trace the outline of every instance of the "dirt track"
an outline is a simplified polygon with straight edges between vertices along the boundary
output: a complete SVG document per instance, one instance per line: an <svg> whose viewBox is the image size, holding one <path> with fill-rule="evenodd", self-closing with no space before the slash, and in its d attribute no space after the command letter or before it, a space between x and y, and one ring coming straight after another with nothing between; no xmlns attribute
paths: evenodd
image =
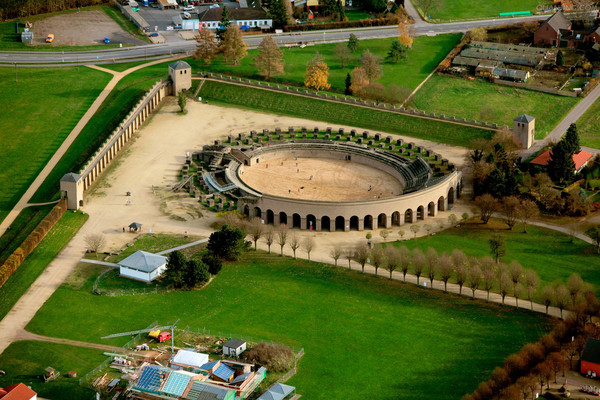
<svg viewBox="0 0 600 400"><path fill-rule="evenodd" d="M55 34L55 41L47 46L77 46L102 44L105 37L108 36L112 43L119 43L139 45L146 43L131 35L120 27L115 21L102 11L98 10L91 10L57 15L35 22L33 26L34 38L32 45L45 45L45 39L49 33Z"/></svg>

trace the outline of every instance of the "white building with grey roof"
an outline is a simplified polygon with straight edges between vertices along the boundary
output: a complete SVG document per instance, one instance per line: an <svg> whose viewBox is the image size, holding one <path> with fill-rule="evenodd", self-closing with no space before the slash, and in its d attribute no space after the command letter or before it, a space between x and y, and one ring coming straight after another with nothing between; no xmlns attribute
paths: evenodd
<svg viewBox="0 0 600 400"><path fill-rule="evenodd" d="M120 270L120 275L129 278L145 282L150 282L157 278L166 271L167 257L162 256L139 250L118 263Z"/></svg>

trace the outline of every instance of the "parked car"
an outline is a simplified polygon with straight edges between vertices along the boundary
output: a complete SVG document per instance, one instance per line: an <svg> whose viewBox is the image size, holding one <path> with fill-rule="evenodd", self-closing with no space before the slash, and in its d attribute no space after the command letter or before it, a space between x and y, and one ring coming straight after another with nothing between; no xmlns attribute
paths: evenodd
<svg viewBox="0 0 600 400"><path fill-rule="evenodd" d="M104 39L104 43L107 44L111 43L110 42L110 41L109 37L105 37Z"/></svg>
<svg viewBox="0 0 600 400"><path fill-rule="evenodd" d="M46 43L51 43L53 42L55 37L53 33L52 35L51 33L47 35L46 39Z"/></svg>
<svg viewBox="0 0 600 400"><path fill-rule="evenodd" d="M194 11L194 6L192 5L187 5L189 6L185 6L183 9L183 11Z"/></svg>
<svg viewBox="0 0 600 400"><path fill-rule="evenodd" d="M157 32L153 32L148 35L150 37L158 37L158 33Z"/></svg>

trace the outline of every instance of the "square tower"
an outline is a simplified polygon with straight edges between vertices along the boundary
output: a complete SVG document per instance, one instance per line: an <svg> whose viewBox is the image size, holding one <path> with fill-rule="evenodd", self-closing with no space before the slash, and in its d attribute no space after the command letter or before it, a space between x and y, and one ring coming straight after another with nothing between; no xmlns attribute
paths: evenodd
<svg viewBox="0 0 600 400"><path fill-rule="evenodd" d="M177 95L183 90L189 90L192 85L191 70L191 66L187 62L183 61L177 61L169 65L169 75L171 79L173 86L173 95Z"/></svg>
<svg viewBox="0 0 600 400"><path fill-rule="evenodd" d="M74 173L68 173L61 178L60 183L61 198L67 197L67 209L74 210L78 210L83 204L83 180L81 175Z"/></svg>
<svg viewBox="0 0 600 400"><path fill-rule="evenodd" d="M534 142L535 130L535 118L528 115L523 114L514 119L513 124L513 132L514 136L522 146L524 149L528 149L532 146Z"/></svg>

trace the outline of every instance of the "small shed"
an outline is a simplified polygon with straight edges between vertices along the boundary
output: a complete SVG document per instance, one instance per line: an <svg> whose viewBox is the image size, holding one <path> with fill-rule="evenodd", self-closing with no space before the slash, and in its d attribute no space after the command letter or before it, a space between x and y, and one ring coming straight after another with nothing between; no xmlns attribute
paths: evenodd
<svg viewBox="0 0 600 400"><path fill-rule="evenodd" d="M142 225L141 223L133 222L128 226L131 232L132 231L138 232L136 231L141 230Z"/></svg>
<svg viewBox="0 0 600 400"><path fill-rule="evenodd" d="M592 376L594 373L596 376L600 376L600 340L592 338L588 338L585 345L582 355L581 360L581 369L580 371L582 374Z"/></svg>
<svg viewBox="0 0 600 400"><path fill-rule="evenodd" d="M257 400L280 400L292 398L295 393L295 387L279 383L276 383L268 390L262 395Z"/></svg>
<svg viewBox="0 0 600 400"><path fill-rule="evenodd" d="M231 339L223 345L223 354L235 357L237 357L246 350L247 342L239 339Z"/></svg>
<svg viewBox="0 0 600 400"><path fill-rule="evenodd" d="M31 44L33 40L33 32L27 31L25 31L21 33L21 42Z"/></svg>
<svg viewBox="0 0 600 400"><path fill-rule="evenodd" d="M154 254L139 250L117 264L120 266L120 275L126 277L146 282L150 282L163 274L166 269L167 257Z"/></svg>
<svg viewBox="0 0 600 400"><path fill-rule="evenodd" d="M194 351L186 350L179 350L175 356L171 364L175 366L181 367L182 369L191 371L199 368L205 364L208 363L209 359L208 355L203 353L198 353Z"/></svg>

